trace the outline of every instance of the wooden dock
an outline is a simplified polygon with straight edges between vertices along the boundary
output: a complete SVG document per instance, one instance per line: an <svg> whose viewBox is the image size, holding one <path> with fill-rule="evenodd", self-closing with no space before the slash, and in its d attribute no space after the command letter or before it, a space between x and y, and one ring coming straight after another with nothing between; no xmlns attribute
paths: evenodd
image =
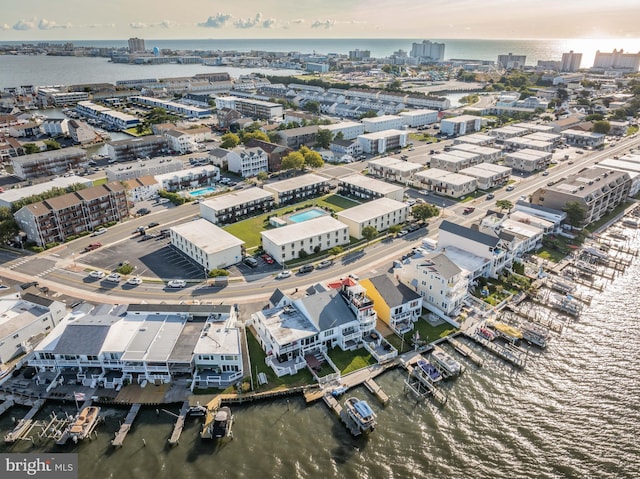
<svg viewBox="0 0 640 479"><path fill-rule="evenodd" d="M324 402L328 405L331 410L336 414L345 425L349 431L353 436L358 436L362 434L360 430L354 422L349 416L346 411L342 406L337 400L337 399L330 394L325 394L323 397Z"/></svg>
<svg viewBox="0 0 640 479"><path fill-rule="evenodd" d="M468 335L468 337L480 344L493 353L502 359L520 368L524 368L526 364L526 352L514 346L509 347L500 345L489 341L477 335Z"/></svg>
<svg viewBox="0 0 640 479"><path fill-rule="evenodd" d="M432 396L440 405L444 406L448 398L446 394L438 387L418 368L414 367L415 361L413 362L406 363L406 368L408 372L407 378L404 382L406 388L416 395L417 399L423 399L428 396Z"/></svg>
<svg viewBox="0 0 640 479"><path fill-rule="evenodd" d="M367 378L364 383L365 387L384 405L387 405L389 401L389 397L379 386L372 378Z"/></svg>
<svg viewBox="0 0 640 479"><path fill-rule="evenodd" d="M23 419L19 420L13 430L4 437L5 443L12 443L25 437L28 431L32 430L33 418L42 407L46 401L44 399L40 399L36 401L30 410Z"/></svg>
<svg viewBox="0 0 640 479"><path fill-rule="evenodd" d="M482 358L478 355L468 346L453 337L450 336L446 338L448 341L458 353L467 358L477 366L482 367L484 362Z"/></svg>
<svg viewBox="0 0 640 479"><path fill-rule="evenodd" d="M184 428L186 417L190 407L189 401L185 401L176 420L172 433L169 439L168 438L168 443L173 446L178 444L181 434Z"/></svg>
<svg viewBox="0 0 640 479"><path fill-rule="evenodd" d="M112 446L117 447L121 447L141 407L141 404L137 403L132 405L126 417L124 422L121 426L118 432L116 433L114 438L111 442Z"/></svg>

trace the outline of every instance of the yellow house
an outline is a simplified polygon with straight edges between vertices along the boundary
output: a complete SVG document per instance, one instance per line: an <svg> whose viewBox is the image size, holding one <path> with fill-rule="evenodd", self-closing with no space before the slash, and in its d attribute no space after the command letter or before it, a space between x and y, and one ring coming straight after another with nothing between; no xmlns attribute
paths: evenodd
<svg viewBox="0 0 640 479"><path fill-rule="evenodd" d="M367 295L374 303L374 308L379 318L389 326L392 330L398 334L403 334L412 330L415 322L419 319L422 308L422 297L417 293L404 284L398 281L394 276L388 274L384 274L372 278L361 280L360 285L366 289Z"/></svg>

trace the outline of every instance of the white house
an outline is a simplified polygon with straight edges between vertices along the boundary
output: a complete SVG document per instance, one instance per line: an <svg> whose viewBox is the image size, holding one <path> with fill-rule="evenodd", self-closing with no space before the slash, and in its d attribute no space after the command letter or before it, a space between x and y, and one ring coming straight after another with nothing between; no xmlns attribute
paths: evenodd
<svg viewBox="0 0 640 479"><path fill-rule="evenodd" d="M408 133L402 130L390 129L362 135L358 136L358 141L361 145L363 150L365 153L374 154L383 153L389 150L406 147L407 143Z"/></svg>
<svg viewBox="0 0 640 479"><path fill-rule="evenodd" d="M276 261L281 264L292 259L300 258L300 252L304 251L308 254L327 250L335 246L341 246L349 243L349 229L347 225L329 216L322 216L313 219L261 232L263 250Z"/></svg>
<svg viewBox="0 0 640 479"><path fill-rule="evenodd" d="M244 148L233 150L232 154L228 155L227 159L229 171L236 173L244 177L250 177L255 176L261 172L268 173L268 156L265 151L258 147L244 149Z"/></svg>
<svg viewBox="0 0 640 479"><path fill-rule="evenodd" d="M170 241L174 247L202 266L206 272L216 269L224 268L238 263L242 260L244 242L203 218L197 220L181 224L170 228Z"/></svg>
<svg viewBox="0 0 640 479"><path fill-rule="evenodd" d="M124 181L125 188L128 201L135 202L147 200L157 197L160 189L160 185L156 179L152 176L148 175Z"/></svg>
<svg viewBox="0 0 640 479"><path fill-rule="evenodd" d="M69 120L65 118L47 118L41 123L41 128L44 134L52 137L65 136L69 134L68 125Z"/></svg>
<svg viewBox="0 0 640 479"><path fill-rule="evenodd" d="M448 196L458 198L474 192L477 188L477 182L476 178L435 168L432 168L415 174L413 183L414 187L424 189Z"/></svg>
<svg viewBox="0 0 640 479"><path fill-rule="evenodd" d="M403 123L403 117L395 115L384 115L370 118L364 118L361 120L364 127L365 133L371 133L380 132L386 130L398 130L402 129Z"/></svg>
<svg viewBox="0 0 640 479"><path fill-rule="evenodd" d="M349 227L349 232L351 236L358 239L362 239L362 229L368 226L372 226L379 232L387 229L392 226L404 223L407 219L409 211L409 206L405 203L388 198L383 197L342 211L337 214L337 218Z"/></svg>
<svg viewBox="0 0 640 479"><path fill-rule="evenodd" d="M434 110L426 109L419 109L417 110L410 110L401 112L397 115L403 118L403 125L413 128L427 125L435 123L438 121L438 111Z"/></svg>
<svg viewBox="0 0 640 479"><path fill-rule="evenodd" d="M457 136L480 131L482 123L482 119L480 116L466 115L462 115L450 118L442 119L440 125L440 132L449 136Z"/></svg>
<svg viewBox="0 0 640 479"><path fill-rule="evenodd" d="M512 172L511 168L490 163L480 163L480 164L460 170L460 174L476 178L478 189L486 190L506 184L508 181Z"/></svg>

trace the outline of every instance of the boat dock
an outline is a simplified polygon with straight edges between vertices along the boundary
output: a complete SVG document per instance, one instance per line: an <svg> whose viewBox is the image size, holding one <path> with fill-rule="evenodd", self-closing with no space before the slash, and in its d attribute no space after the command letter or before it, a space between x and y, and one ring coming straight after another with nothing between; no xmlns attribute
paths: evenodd
<svg viewBox="0 0 640 479"><path fill-rule="evenodd" d="M432 396L440 405L444 406L446 403L448 398L446 394L426 377L419 369L414 367L415 363L420 356L416 356L413 360L405 363L404 365L408 372L407 378L404 382L404 388L409 390L416 396L418 400L424 399L428 396Z"/></svg>
<svg viewBox="0 0 640 479"><path fill-rule="evenodd" d="M505 316L507 322L513 322L519 324L520 322L515 316L522 318L531 322L545 327L551 331L560 334L562 333L564 327L562 323L550 317L545 317L539 314L526 311L522 308L517 308L509 307L510 311L502 314Z"/></svg>
<svg viewBox="0 0 640 479"><path fill-rule="evenodd" d="M10 408L14 405L14 401L11 399L6 399L0 406L0 416Z"/></svg>
<svg viewBox="0 0 640 479"><path fill-rule="evenodd" d="M491 342L477 335L468 335L468 337L472 339L502 359L520 368L524 368L526 364L526 351L510 344L503 346L493 342Z"/></svg>
<svg viewBox="0 0 640 479"><path fill-rule="evenodd" d="M137 403L132 405L126 417L124 423L120 427L119 431L116 433L114 438L111 442L112 446L117 447L121 447L141 407L141 404Z"/></svg>
<svg viewBox="0 0 640 479"><path fill-rule="evenodd" d="M364 383L365 387L384 405L385 405L389 402L389 398L387 394L378 386L372 378L367 378Z"/></svg>
<svg viewBox="0 0 640 479"><path fill-rule="evenodd" d="M5 443L13 443L26 437L31 430L34 424L33 418L45 403L45 399L40 399L35 402L30 411L26 414L24 418L19 421L11 432L5 435L4 439Z"/></svg>
<svg viewBox="0 0 640 479"><path fill-rule="evenodd" d="M168 443L173 446L178 444L181 434L183 430L186 417L190 407L189 401L185 401L182 406L179 415L178 415L171 435L169 439L168 438Z"/></svg>
<svg viewBox="0 0 640 479"><path fill-rule="evenodd" d="M464 357L466 357L477 366L482 367L484 362L482 358L478 355L468 346L464 344L457 339L452 336L447 337L448 342L452 345L455 350Z"/></svg>

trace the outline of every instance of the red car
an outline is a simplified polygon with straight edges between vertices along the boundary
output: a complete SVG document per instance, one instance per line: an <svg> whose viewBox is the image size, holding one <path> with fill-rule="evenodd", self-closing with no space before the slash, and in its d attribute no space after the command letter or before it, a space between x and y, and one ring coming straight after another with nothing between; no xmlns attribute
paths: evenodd
<svg viewBox="0 0 640 479"><path fill-rule="evenodd" d="M92 243L85 247L83 251L84 252L89 252L99 248L103 245L102 244L98 242L94 243Z"/></svg>
<svg viewBox="0 0 640 479"><path fill-rule="evenodd" d="M262 259L268 264L273 264L274 262L273 258L269 255L268 254L264 254L260 256L262 257Z"/></svg>

